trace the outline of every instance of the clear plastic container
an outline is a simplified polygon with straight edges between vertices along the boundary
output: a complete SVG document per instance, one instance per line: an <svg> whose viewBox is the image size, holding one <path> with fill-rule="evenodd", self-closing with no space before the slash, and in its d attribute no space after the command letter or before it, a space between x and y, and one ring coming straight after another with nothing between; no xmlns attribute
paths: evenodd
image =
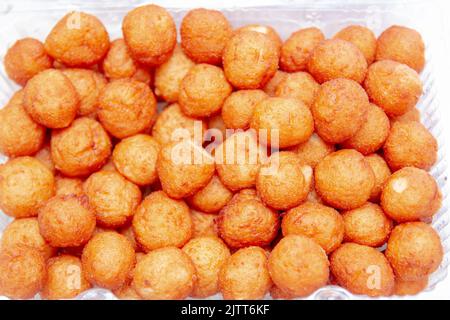
<svg viewBox="0 0 450 320"><path fill-rule="evenodd" d="M445 96L446 73L441 66L446 65L444 25L443 14L436 2L426 1L336 1L284 1L280 0L258 1L228 1L220 4L212 1L165 1L152 1L170 10L178 26L186 12L193 6L221 9L235 27L252 23L266 24L275 27L284 40L296 29L317 25L329 37L345 26L352 24L366 25L378 35L389 26L395 24L408 26L420 32L426 44L426 65L421 75L424 86L424 93L418 104L422 117L422 121L437 139L439 144L438 161L431 171L443 192L443 206L434 218L432 224L439 233L444 246L445 256L440 268L431 276L427 290L431 290L447 276L449 260L450 244L449 236L450 232L449 219L447 211L449 206L448 187L446 183L447 161L445 155L444 126L441 109L448 100ZM68 11L79 10L91 13L99 17L106 26L112 39L121 37L121 22L124 15L133 8L149 2L139 0L117 1L94 1L90 0L62 1L7 1L0 2L0 15L2 30L2 43L0 47L0 57L2 61L8 47L19 38L30 36L43 40L54 24ZM309 299L363 299L367 297L353 295L343 288L331 285L317 290ZM8 79L1 63L0 76L0 106L4 105L18 87ZM115 299L114 295L106 290L94 288L80 295L77 299ZM11 219L0 213L0 233ZM0 155L0 163L5 162L6 158ZM221 299L220 294L209 299Z"/></svg>

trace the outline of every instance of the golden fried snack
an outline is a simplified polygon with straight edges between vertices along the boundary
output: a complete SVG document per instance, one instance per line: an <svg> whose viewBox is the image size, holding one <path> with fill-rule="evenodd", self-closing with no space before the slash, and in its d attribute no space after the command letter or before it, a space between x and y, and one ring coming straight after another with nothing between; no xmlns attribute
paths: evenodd
<svg viewBox="0 0 450 320"><path fill-rule="evenodd" d="M197 63L206 63L216 65L221 64L223 50L226 44L232 36L232 28L229 22L222 12L214 10L200 8L191 10L184 16L180 26L181 44L183 50L188 57Z"/></svg>
<svg viewBox="0 0 450 320"><path fill-rule="evenodd" d="M377 48L377 40L373 32L368 28L363 26L357 25L351 25L341 30L336 34L334 36L335 39L341 39L349 42L354 44L363 54L366 59L368 66L374 61Z"/></svg>
<svg viewBox="0 0 450 320"><path fill-rule="evenodd" d="M296 72L288 75L281 81L276 88L275 93L276 96L286 98L293 98L297 99L301 101L310 108L312 105L319 90L320 86L309 73L305 72Z"/></svg>
<svg viewBox="0 0 450 320"><path fill-rule="evenodd" d="M55 177L55 187L56 195L69 195L71 194L79 196L83 194L84 193L83 188L83 182L81 179L75 178L70 178L59 175Z"/></svg>
<svg viewBox="0 0 450 320"><path fill-rule="evenodd" d="M380 197L383 186L385 182L391 175L391 171L388 166L384 158L377 154L372 154L365 157L366 162L368 163L372 170L374 174L375 178L375 183L370 196L370 201L375 202L379 202Z"/></svg>
<svg viewBox="0 0 450 320"><path fill-rule="evenodd" d="M440 238L436 231L430 226L422 222L408 222L396 226L393 230L389 239L386 251L386 256L392 266L396 276L401 280L412 281L416 281L425 277L437 270L443 258L443 250Z"/></svg>
<svg viewBox="0 0 450 320"><path fill-rule="evenodd" d="M226 131L226 127L221 114L220 113L208 118L207 123L208 130L205 134L204 137L204 141L207 142L214 141L214 146L216 146L223 142L227 135ZM213 153L213 150L211 150L211 153Z"/></svg>
<svg viewBox="0 0 450 320"><path fill-rule="evenodd" d="M6 214L16 218L20 218L36 216L38 208L47 200L53 196L55 192L54 179L53 175L40 161L30 157L21 157L9 160L6 164L0 166L0 209Z"/></svg>
<svg viewBox="0 0 450 320"><path fill-rule="evenodd" d="M276 45L279 52L281 49L281 47L283 43L279 35L275 29L270 26L266 25L254 24L249 24L240 27L234 30L234 34L236 34L240 32L252 31L261 33L267 35Z"/></svg>
<svg viewBox="0 0 450 320"><path fill-rule="evenodd" d="M333 144L329 144L325 142L314 132L307 141L292 148L290 150L295 152L303 164L311 166L313 168L326 156L331 153L335 151L335 147Z"/></svg>
<svg viewBox="0 0 450 320"><path fill-rule="evenodd" d="M54 163L52 159L50 143L45 142L44 146L34 155L34 158L40 161L45 166L55 175L56 171L56 169Z"/></svg>
<svg viewBox="0 0 450 320"><path fill-rule="evenodd" d="M419 293L424 290L428 285L428 278L427 276L416 280L411 281L407 281L397 278L395 280L394 295L404 296L407 295L409 296L418 294Z"/></svg>
<svg viewBox="0 0 450 320"><path fill-rule="evenodd" d="M133 275L134 277L135 268L138 262L140 262L145 256L145 254L141 252L136 252L136 263L130 272L128 277L125 283L120 287L119 288L112 291L117 298L121 300L142 300L142 299L132 285Z"/></svg>
<svg viewBox="0 0 450 320"><path fill-rule="evenodd" d="M268 95L273 97L275 94L277 86L287 77L288 73L280 70L277 70L275 73L262 88L263 91Z"/></svg>
<svg viewBox="0 0 450 320"><path fill-rule="evenodd" d="M275 285L273 285L270 289L270 296L273 298L271 299L289 300L294 298L289 294L283 291L278 287Z"/></svg>
<svg viewBox="0 0 450 320"><path fill-rule="evenodd" d="M217 215L213 214L206 213L194 210L191 210L191 217L193 225L193 233L192 238L200 237L205 236L218 236L217 226L215 222Z"/></svg>
<svg viewBox="0 0 450 320"><path fill-rule="evenodd" d="M193 195L187 198L186 200L190 206L200 211L207 213L215 213L219 211L232 199L233 193L227 188L223 184L217 175L214 175L207 185L201 189Z"/></svg>

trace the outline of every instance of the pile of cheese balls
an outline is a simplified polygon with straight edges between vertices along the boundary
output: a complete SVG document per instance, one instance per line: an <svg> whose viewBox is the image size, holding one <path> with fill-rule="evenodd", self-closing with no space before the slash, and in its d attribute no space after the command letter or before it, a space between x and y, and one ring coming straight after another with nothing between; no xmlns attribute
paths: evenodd
<svg viewBox="0 0 450 320"><path fill-rule="evenodd" d="M441 240L429 223L442 204L438 185L428 171L437 160L437 141L420 122L420 112L415 106L423 92L419 73L424 67L424 43L416 30L394 25L377 37L364 26L350 25L329 39L315 26L294 31L284 43L272 27L254 24L235 29L219 10L191 9L181 21L179 45L174 20L164 8L148 4L128 12L122 23L123 38L111 41L102 22L88 13L70 12L55 25L43 43L33 38L19 39L7 52L3 63L10 78L22 87L0 111L0 151L10 158L0 166L0 209L14 219L2 233L0 260L0 294L15 299L32 298L37 294L46 299L70 299L93 287L109 288L119 299L164 299L205 298L219 293L226 299L296 298L308 296L327 284L339 285L355 294L381 296L417 294L427 286L428 276L438 268L444 255ZM199 161L178 161L177 153ZM168 103L158 114L157 102ZM259 132L270 132L266 139L260 139Z"/></svg>

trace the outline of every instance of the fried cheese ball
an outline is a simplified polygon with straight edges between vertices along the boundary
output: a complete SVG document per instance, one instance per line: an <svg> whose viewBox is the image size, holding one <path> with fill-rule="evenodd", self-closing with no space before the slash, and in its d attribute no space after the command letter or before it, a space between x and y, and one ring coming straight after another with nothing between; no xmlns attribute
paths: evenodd
<svg viewBox="0 0 450 320"><path fill-rule="evenodd" d="M127 13L123 20L122 27L123 36L127 46L133 59L147 66L152 67L162 64L169 59L175 47L177 35L176 28L174 21L170 14L162 7L155 5L145 5L136 8Z"/></svg>
<svg viewBox="0 0 450 320"><path fill-rule="evenodd" d="M276 88L275 95L279 97L288 98L293 98L297 99L301 101L310 108L315 100L315 97L320 87L320 86L309 73L305 72L296 72L287 75L284 80L281 81Z"/></svg>
<svg viewBox="0 0 450 320"><path fill-rule="evenodd" d="M325 202L334 207L340 209L353 209L362 206L369 198L375 183L375 176L370 166L365 160L364 156L355 150L347 149L342 149L327 156L315 167L315 188L317 193Z"/></svg>
<svg viewBox="0 0 450 320"><path fill-rule="evenodd" d="M254 24L249 24L238 28L234 30L234 34L241 32L252 31L261 33L267 35L276 45L279 51L280 51L283 43L279 35L275 29L270 26L266 25Z"/></svg>
<svg viewBox="0 0 450 320"><path fill-rule="evenodd" d="M4 108L0 108L0 152L10 157L15 157L31 155L36 153L43 146L45 138L45 128L33 121L26 111L23 105L23 90L21 90L16 92Z"/></svg>
<svg viewBox="0 0 450 320"><path fill-rule="evenodd" d="M340 78L329 81L323 84L317 93L315 101L311 108L312 113L316 130L318 134L324 141L332 144L341 143L351 138L360 130L367 118L368 109L370 108L368 97L363 88L356 82L352 80Z"/></svg>
<svg viewBox="0 0 450 320"><path fill-rule="evenodd" d="M394 228L389 239L386 251L386 256L392 266L396 276L402 280L411 281L415 281L427 276L434 272L439 266L443 258L443 250L440 238L436 231L430 226L422 222L410 222L398 225Z"/></svg>
<svg viewBox="0 0 450 320"><path fill-rule="evenodd" d="M65 129L52 131L51 144L51 154L56 168L68 177L85 176L97 170L103 166L111 153L111 142L109 136L98 122L89 118L83 117L75 120L70 127Z"/></svg>
<svg viewBox="0 0 450 320"><path fill-rule="evenodd" d="M52 160L50 143L45 143L43 147L34 155L34 158L40 161L45 166L55 175L56 171L56 169L53 160Z"/></svg>
<svg viewBox="0 0 450 320"><path fill-rule="evenodd" d="M384 158L377 154L372 154L365 157L366 162L368 163L372 170L374 174L375 178L375 183L370 196L370 201L375 202L379 202L380 197L383 186L385 182L390 176L392 173Z"/></svg>
<svg viewBox="0 0 450 320"><path fill-rule="evenodd" d="M192 238L195 238L205 236L218 236L217 226L215 222L217 215L213 214L206 213L195 210L191 210L191 215L193 226L193 233Z"/></svg>
<svg viewBox="0 0 450 320"><path fill-rule="evenodd" d="M134 267L136 258L134 249L126 237L116 232L110 231L106 231L97 234L87 243L83 250L81 259L83 272L85 277L92 285L96 285L108 289L113 290L122 286L127 280L131 271Z"/></svg>
<svg viewBox="0 0 450 320"><path fill-rule="evenodd" d="M106 85L99 98L99 103L98 116L101 123L108 132L113 136L120 139L134 135L143 131L151 126L153 118L156 112L156 100L150 88L145 83L130 79L119 79Z"/></svg>
<svg viewBox="0 0 450 320"><path fill-rule="evenodd" d="M339 247L344 237L344 222L339 212L332 208L318 203L306 202L298 206L287 211L283 217L281 226L283 235L286 236L293 234L306 236L312 239L322 247L325 251L328 254L332 252L338 247Z"/></svg>
<svg viewBox="0 0 450 320"><path fill-rule="evenodd" d="M406 65L390 60L383 60L373 63L368 69L366 77L364 82L364 86L371 101L383 109L386 113L390 117L403 115L414 107L417 103L422 93L422 83L417 72Z"/></svg>
<svg viewBox="0 0 450 320"><path fill-rule="evenodd" d="M262 130L266 130L267 140L267 144L273 147L282 148L291 147L307 141L311 136L314 131L314 120L309 109L304 103L299 100L288 98L270 97L258 103L255 107L253 115L250 123L250 127L258 132Z"/></svg>
<svg viewBox="0 0 450 320"><path fill-rule="evenodd" d="M147 196L138 207L134 215L132 223L136 238L138 242L146 252L156 249L170 246L181 247L192 238L193 229L193 225L189 209L183 200L176 200L169 198L167 194L162 191L156 191Z"/></svg>
<svg viewBox="0 0 450 320"><path fill-rule="evenodd" d="M190 206L200 211L207 213L216 213L222 209L232 198L233 194L228 188L226 188L217 175L214 175L208 183L207 185L191 196L186 199Z"/></svg>
<svg viewBox="0 0 450 320"><path fill-rule="evenodd" d="M395 281L394 293L392 294L402 296L409 295L407 296L415 295L426 289L428 285L428 277L424 277L417 280L410 281L406 281L401 279L396 278Z"/></svg>
<svg viewBox="0 0 450 320"><path fill-rule="evenodd" d="M91 175L85 182L83 186L86 195L88 196L89 202L96 215L97 223L101 226L108 228L115 228L123 226L130 220L141 201L141 191L136 185L124 178L119 173L104 171L100 171Z"/></svg>
<svg viewBox="0 0 450 320"><path fill-rule="evenodd" d="M392 127L393 122L397 121L401 122L405 121L413 121L420 122L421 118L421 115L419 109L416 108L418 107L414 107L402 115L400 116L395 116L390 118L391 124Z"/></svg>
<svg viewBox="0 0 450 320"><path fill-rule="evenodd" d="M38 74L28 81L24 89L23 106L32 119L36 122L48 128L64 128L70 125L76 116L80 106L80 98L75 87L69 79L61 71L54 69L47 69Z"/></svg>
<svg viewBox="0 0 450 320"><path fill-rule="evenodd" d="M208 118L207 123L208 130L205 134L204 137L204 141L208 142L212 141L218 145L219 144L223 142L227 135L226 131L226 127L221 114L220 113ZM211 154L212 152L214 150L211 150Z"/></svg>
<svg viewBox="0 0 450 320"><path fill-rule="evenodd" d="M36 216L38 208L46 201L54 195L55 191L55 184L53 175L40 161L30 157L20 157L9 160L6 164L0 166L0 209L7 215L17 218L22 218Z"/></svg>
<svg viewBox="0 0 450 320"><path fill-rule="evenodd" d="M43 43L36 39L27 37L29 38L24 38L17 41L8 49L4 58L4 62L5 70L9 78L16 82L18 84L24 86L27 82L31 78L42 71L52 67L52 59L45 51Z"/></svg>
<svg viewBox="0 0 450 320"><path fill-rule="evenodd" d="M219 274L219 287L224 299L229 300L255 300L262 299L269 290L272 284L267 265L267 253L260 247L252 246L235 251L222 267Z"/></svg>
<svg viewBox="0 0 450 320"><path fill-rule="evenodd" d="M278 68L278 61L279 57L277 45L270 37L259 32L250 31L236 33L227 43L222 58L225 75L229 82L235 87L239 89L257 89L263 87L274 75Z"/></svg>
<svg viewBox="0 0 450 320"><path fill-rule="evenodd" d="M326 156L331 153L335 151L335 147L333 144L329 144L324 141L314 132L307 141L292 148L290 150L295 152L299 158L301 163L309 166L313 168Z"/></svg>
<svg viewBox="0 0 450 320"><path fill-rule="evenodd" d="M362 52L353 43L339 39L332 39L328 40L324 40L315 47L308 61L308 71L320 84L330 80L340 78L345 78L353 80L359 83L362 83L365 77L367 70L367 62Z"/></svg>
<svg viewBox="0 0 450 320"><path fill-rule="evenodd" d="M330 269L338 284L355 294L367 295L372 297L383 296L388 296L392 294L394 287L394 273L385 256L375 248L354 243L345 243L335 251L332 254L330 258Z"/></svg>
<svg viewBox="0 0 450 320"><path fill-rule="evenodd" d="M316 46L320 43L325 40L325 36L320 29L313 27L301 29L293 33L282 45L280 57L280 68L285 71L292 72L303 71L307 69L307 65L311 54Z"/></svg>
<svg viewBox="0 0 450 320"><path fill-rule="evenodd" d="M225 77L225 75L221 68L206 64L197 64L190 69L180 83L179 92L179 104L183 113L188 116L197 118L208 117L218 112L221 108L225 100L232 93L232 88Z"/></svg>
<svg viewBox="0 0 450 320"><path fill-rule="evenodd" d="M83 194L84 193L83 188L83 182L81 179L75 178L69 178L62 176L59 175L55 177L55 187L56 195L68 195L73 194L79 196Z"/></svg>
<svg viewBox="0 0 450 320"><path fill-rule="evenodd" d="M341 39L349 42L354 44L363 54L366 59L368 66L374 61L377 48L377 40L373 32L368 28L363 26L357 25L351 25L341 30L336 34L334 36L335 39Z"/></svg>
<svg viewBox="0 0 450 320"><path fill-rule="evenodd" d="M223 51L226 44L232 36L232 28L229 22L222 12L214 10L200 8L191 10L184 16L180 26L181 44L183 50L188 57L197 63L206 63L214 65L220 65Z"/></svg>
<svg viewBox="0 0 450 320"><path fill-rule="evenodd" d="M308 237L301 235L288 235L281 239L279 243L275 246L270 254L268 261L268 266L271 278L274 283L280 290L293 297L304 297L309 295L318 289L326 285L329 277L329 264L327 256L324 250L318 244Z"/></svg>
<svg viewBox="0 0 450 320"><path fill-rule="evenodd" d="M412 121L407 121L403 122L395 122L392 126L383 149L385 160L393 171L408 166L413 166L421 169L428 170L432 167L437 160L437 156L438 146L435 137L420 122Z"/></svg>
<svg viewBox="0 0 450 320"><path fill-rule="evenodd" d="M262 89L267 95L271 96L275 96L276 89L281 82L287 77L288 73L280 70L277 70L273 76L270 79L262 88Z"/></svg>
<svg viewBox="0 0 450 320"><path fill-rule="evenodd" d="M418 72L422 71L425 64L425 46L421 36L417 31L406 27L394 25L385 30L379 37L377 41L376 60L393 60L407 65Z"/></svg>
<svg viewBox="0 0 450 320"><path fill-rule="evenodd" d="M69 299L74 298L81 293L91 287L84 275L82 271L82 267L80 258L73 256L64 254L50 259L47 263L47 277L41 294L44 299L54 300L59 299Z"/></svg>

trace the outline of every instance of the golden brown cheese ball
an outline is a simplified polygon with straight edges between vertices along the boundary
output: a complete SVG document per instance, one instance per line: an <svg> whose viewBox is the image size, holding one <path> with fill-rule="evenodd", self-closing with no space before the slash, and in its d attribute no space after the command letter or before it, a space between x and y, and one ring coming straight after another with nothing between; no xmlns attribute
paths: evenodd
<svg viewBox="0 0 450 320"><path fill-rule="evenodd" d="M214 175L207 185L191 196L186 199L190 206L200 211L207 213L215 213L219 211L232 199L233 193L227 188L226 188L217 175Z"/></svg>
<svg viewBox="0 0 450 320"><path fill-rule="evenodd" d="M331 271L338 284L355 294L367 295L372 297L383 296L388 296L392 294L394 287L394 273L385 256L375 248L370 247L353 243L345 243L335 251L332 254L330 258L330 265Z"/></svg>
<svg viewBox="0 0 450 320"><path fill-rule="evenodd" d="M43 287L46 276L46 269L44 257L36 250L31 248L19 246L8 250L2 250L0 253L0 296L6 296L12 299L29 299L34 297L41 289Z"/></svg>
<svg viewBox="0 0 450 320"><path fill-rule="evenodd" d="M38 74L28 81L24 91L23 106L32 119L38 123L49 128L63 128L69 126L75 118L79 109L80 103L80 99L76 89L70 80L61 71L54 69L48 69Z"/></svg>
<svg viewBox="0 0 450 320"><path fill-rule="evenodd" d="M329 40L326 40L318 44L314 49L308 61L308 70L315 79L320 83L321 83L338 78L345 78L353 80L359 83L362 83L365 77L367 69L367 62L362 52L353 43L340 39L333 39Z"/></svg>
<svg viewBox="0 0 450 320"><path fill-rule="evenodd" d="M25 110L22 102L24 94L22 89L21 91L16 92L4 108L0 109L0 152L10 157L14 157L30 155L34 154L43 146L45 138L45 128L42 126L34 122Z"/></svg>
<svg viewBox="0 0 450 320"><path fill-rule="evenodd" d="M332 143L341 143L349 139L358 132L366 120L369 107L369 102L367 94L364 90L357 82L347 79L334 79L323 84L316 95L316 99L311 108L317 133L325 142Z"/></svg>
<svg viewBox="0 0 450 320"><path fill-rule="evenodd" d="M171 246L182 247L192 237L193 227L189 209L183 200L175 200L170 198L162 191L158 191L152 193L144 199L136 211L134 215L132 223L136 238L138 242L146 252L159 248Z"/></svg>
<svg viewBox="0 0 450 320"><path fill-rule="evenodd" d="M267 144L277 148L282 148L291 147L307 141L314 131L314 121L311 113L308 107L302 102L296 99L288 98L271 97L259 102L255 107L253 115L250 124L251 128L258 131L266 130L267 140Z"/></svg>
<svg viewBox="0 0 450 320"><path fill-rule="evenodd" d="M406 65L390 60L382 60L374 63L369 67L366 78L364 82L364 86L371 101L383 109L389 117L400 116L406 113L416 105L422 93L422 83L417 72Z"/></svg>
<svg viewBox="0 0 450 320"><path fill-rule="evenodd" d="M148 135L142 134L138 134L125 139L118 143L115 147L112 155L114 164L117 170L126 178L132 182L140 186L144 186L154 183L157 179L156 164L160 147L156 139Z"/></svg>
<svg viewBox="0 0 450 320"><path fill-rule="evenodd" d="M271 96L275 96L276 89L281 82L287 77L288 73L280 70L277 70L273 76L270 79L263 87L262 89L267 95Z"/></svg>
<svg viewBox="0 0 450 320"><path fill-rule="evenodd" d="M237 129L246 129L249 127L250 123L256 104L267 98L268 96L264 91L257 89L251 90L239 90L232 93L225 101L222 108L222 117L225 124L226 128Z"/></svg>
<svg viewBox="0 0 450 320"><path fill-rule="evenodd" d="M215 222L217 215L198 211L194 210L191 210L191 215L193 226L193 238L205 236L218 236L217 226Z"/></svg>
<svg viewBox="0 0 450 320"><path fill-rule="evenodd" d="M208 117L218 112L221 108L225 100L232 93L232 88L225 77L225 75L221 68L206 64L199 64L192 67L187 73L180 83L179 92L179 104L184 114L191 117Z"/></svg>
<svg viewBox="0 0 450 320"><path fill-rule="evenodd" d="M396 276L400 279L408 281L413 281L418 280L433 273L439 266L443 258L443 250L440 238L436 231L430 226L422 222L411 222L398 225L393 230L389 239L385 255L391 264Z"/></svg>
<svg viewBox="0 0 450 320"><path fill-rule="evenodd" d="M394 25L385 30L379 37L377 41L376 60L393 60L407 65L418 72L422 71L425 63L425 46L421 36L417 31L406 27Z"/></svg>
<svg viewBox="0 0 450 320"><path fill-rule="evenodd" d="M327 156L315 167L315 188L317 193L325 202L338 209L352 209L362 206L370 197L375 181L374 173L362 154L354 150L348 149L343 149Z"/></svg>
<svg viewBox="0 0 450 320"><path fill-rule="evenodd" d="M301 235L288 235L282 239L273 249L268 260L268 266L271 278L277 287L284 292L293 297L304 297L309 295L318 289L326 285L329 277L329 264L327 256L325 252L318 244L308 237Z"/></svg>
<svg viewBox="0 0 450 320"><path fill-rule="evenodd" d="M5 164L0 166L0 209L6 214L16 218L20 218L36 216L38 208L47 200L53 196L55 192L54 179L53 175L40 161L30 157L21 157L12 159Z"/></svg>
<svg viewBox="0 0 450 320"><path fill-rule="evenodd" d="M174 102L178 101L180 85L181 81L195 64L195 63L186 56L180 46L177 45L171 57L164 63L156 68L155 73L154 86L155 84L155 95L168 102Z"/></svg>
<svg viewBox="0 0 450 320"><path fill-rule="evenodd" d="M181 39L181 45L186 55L191 59L197 63L206 63L216 65L221 64L222 54L225 46L232 35L232 28L226 17L219 11L200 8L191 10L185 15L181 23L180 31Z"/></svg>
<svg viewBox="0 0 450 320"><path fill-rule="evenodd" d="M377 48L377 40L373 32L368 28L363 26L357 25L351 25L341 30L336 34L334 36L335 39L341 39L349 42L354 44L363 54L366 59L368 66L374 61Z"/></svg>
<svg viewBox="0 0 450 320"><path fill-rule="evenodd" d="M104 171L100 171L91 175L85 182L83 188L89 200L89 202L96 215L97 223L102 226L109 228L114 228L122 226L130 220L141 201L141 191L137 186L124 178L119 173Z"/></svg>
<svg viewBox="0 0 450 320"><path fill-rule="evenodd" d="M371 168L374 174L375 179L375 183L370 196L370 201L375 202L379 202L380 197L383 186L385 182L390 176L392 172L391 171L383 157L377 154L372 154L365 157L366 161Z"/></svg>
<svg viewBox="0 0 450 320"><path fill-rule="evenodd" d="M421 118L421 115L419 109L416 108L418 107L414 107L402 115L400 116L395 116L390 118L391 124L392 126L393 122L397 121L401 122L412 121L420 122Z"/></svg>
<svg viewBox="0 0 450 320"><path fill-rule="evenodd" d="M358 131L348 140L343 143L343 147L356 150L365 155L378 151L384 144L389 134L390 128L390 123L389 119L383 110L379 107L373 104L369 104L366 120Z"/></svg>
<svg viewBox="0 0 450 320"><path fill-rule="evenodd" d="M85 176L101 168L108 158L111 153L111 142L109 136L98 122L89 118L83 117L75 120L70 127L60 130L55 130L52 132L51 145L51 155L57 169L67 176L71 177L80 176Z"/></svg>
<svg viewBox="0 0 450 320"><path fill-rule="evenodd" d="M301 29L293 33L284 43L281 49L280 62L280 68L285 71L290 72L294 72L306 70L310 56L316 46L320 43L325 40L325 36L320 29L313 27Z"/></svg>
<svg viewBox="0 0 450 320"><path fill-rule="evenodd" d="M54 163L52 159L50 143L46 142L42 148L34 155L34 158L40 161L45 166L54 174L56 173L56 169Z"/></svg>
<svg viewBox="0 0 450 320"><path fill-rule="evenodd" d="M204 137L204 141L209 142L209 141L213 141L218 144L222 143L226 137L226 127L221 114L220 113L208 118L207 123L208 130L205 134Z"/></svg>
<svg viewBox="0 0 450 320"><path fill-rule="evenodd" d="M227 43L222 58L224 71L227 79L233 86L239 89L258 89L265 85L274 75L278 67L278 60L279 58L277 44L271 40L268 36L259 32L250 31L236 33Z"/></svg>
<svg viewBox="0 0 450 320"><path fill-rule="evenodd" d="M43 45L39 40L32 38L24 38L15 42L12 47L9 48L4 58L4 62L5 70L9 78L11 79L20 85L24 86L27 82L31 78L42 71L52 67L52 59L46 52Z"/></svg>
<svg viewBox="0 0 450 320"><path fill-rule="evenodd" d="M56 195L68 195L73 194L78 196L83 194L84 193L83 188L83 182L81 179L75 178L70 178L59 175L55 177L55 190Z"/></svg>
<svg viewBox="0 0 450 320"><path fill-rule="evenodd" d="M98 116L101 123L108 132L113 136L120 139L128 137L141 132L151 126L154 115L156 112L156 100L150 88L145 84L136 80L126 79L121 79L109 83L100 94Z"/></svg>
<svg viewBox="0 0 450 320"><path fill-rule="evenodd" d="M436 182L433 177L423 170L412 167L405 167L392 174L385 182L381 195L381 205L386 214L397 222L415 221L420 219L432 217L439 208L440 198L440 193Z"/></svg>
<svg viewBox="0 0 450 320"><path fill-rule="evenodd" d="M311 166L313 168L326 156L331 153L335 151L335 147L333 144L329 144L324 141L314 132L309 139L305 142L294 147L290 150L295 152L303 164Z"/></svg>
<svg viewBox="0 0 450 320"><path fill-rule="evenodd" d="M273 285L270 289L270 296L274 299L289 300L294 298L289 294L283 291L278 287L275 285Z"/></svg>
<svg viewBox="0 0 450 320"><path fill-rule="evenodd" d="M108 51L110 43L108 34L104 26L100 20L94 16L83 12L71 12L62 18L53 28L45 40L45 48L48 54L58 61L69 67L89 67L101 61Z"/></svg>
<svg viewBox="0 0 450 320"><path fill-rule="evenodd" d="M145 5L134 9L127 13L123 20L122 27L123 36L126 43L134 60L151 67L159 65L167 61L175 48L177 35L174 21L170 14L162 7L155 5Z"/></svg>
<svg viewBox="0 0 450 320"><path fill-rule="evenodd" d="M344 237L344 222L340 214L333 208L318 203L306 202L298 206L287 211L283 217L281 226L284 237L293 234L301 235L309 237L319 244L324 249L327 254L333 252L341 243Z"/></svg>
<svg viewBox="0 0 450 320"><path fill-rule="evenodd" d="M250 25L245 25L234 30L234 34L241 32L252 31L261 33L267 35L276 45L279 51L281 50L281 47L283 43L279 35L275 29L270 26L266 25L254 24L248 24Z"/></svg>
<svg viewBox="0 0 450 320"><path fill-rule="evenodd" d="M266 207L253 190L243 190L235 195L231 201L221 210L220 214L216 220L220 236L230 248L240 248L248 246L262 246L269 245L276 236L279 228L279 218L277 213L272 209Z"/></svg>
<svg viewBox="0 0 450 320"><path fill-rule="evenodd" d="M47 277L41 294L44 299L54 300L59 299L69 299L74 298L81 293L91 287L83 273L82 270L81 260L77 257L65 254L50 259L47 263Z"/></svg>
<svg viewBox="0 0 450 320"><path fill-rule="evenodd" d="M230 251L223 241L217 237L199 237L191 240L182 248L183 252L188 255L194 264L197 272L197 280L191 295L198 298L208 297L215 294L219 291L218 282L218 277L220 270L230 256Z"/></svg>
<svg viewBox="0 0 450 320"><path fill-rule="evenodd" d="M305 72L296 72L288 75L285 79L280 82L276 88L275 95L279 97L290 98L294 98L299 100L309 107L311 107L314 101L320 86L309 73Z"/></svg>
<svg viewBox="0 0 450 320"><path fill-rule="evenodd" d="M143 257L136 265L133 276L132 285L136 291L143 299L152 300L178 300L185 299L193 290L197 280L196 269L194 264L187 254L175 247L167 247L154 250Z"/></svg>
<svg viewBox="0 0 450 320"><path fill-rule="evenodd" d="M425 170L429 170L437 160L437 155L438 147L437 142L433 135L420 122L412 121L405 122L395 122L392 126L383 149L385 158L388 164L393 171L403 167L412 166Z"/></svg>
<svg viewBox="0 0 450 320"><path fill-rule="evenodd" d="M86 245L83 250L82 257L82 266L83 272L86 278L92 285L96 285L111 290L121 287L126 281L135 264L135 252L131 244L126 237L116 232L111 231L107 231L96 234Z"/></svg>
<svg viewBox="0 0 450 320"><path fill-rule="evenodd" d="M223 298L227 300L255 300L262 299L269 290L272 284L267 265L267 253L260 247L251 246L237 251L232 255L222 267L219 274L219 285Z"/></svg>
<svg viewBox="0 0 450 320"><path fill-rule="evenodd" d="M404 280L397 278L395 280L394 295L405 296L405 295L412 296L410 295L415 295L426 289L428 285L428 278L427 276L417 280L409 281Z"/></svg>

